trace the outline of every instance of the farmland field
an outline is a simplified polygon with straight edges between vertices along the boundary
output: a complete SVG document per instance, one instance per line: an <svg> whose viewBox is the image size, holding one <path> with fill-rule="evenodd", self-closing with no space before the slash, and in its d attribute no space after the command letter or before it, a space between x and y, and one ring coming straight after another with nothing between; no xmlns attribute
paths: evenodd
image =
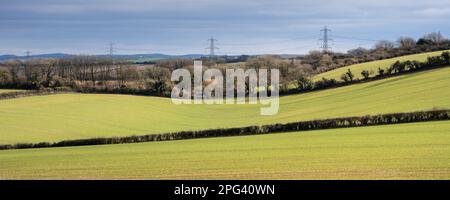
<svg viewBox="0 0 450 200"><path fill-rule="evenodd" d="M175 131L244 126L326 118L358 116L373 114L418 111L440 108L450 108L450 67L411 74L360 84L303 94L280 97L280 113L274 116L259 116L260 105L175 105L168 98L162 98L123 95L69 94L27 97L15 99L0 100L0 144L6 144L24 142L61 141L59 140L100 137L149 134Z"/></svg>
<svg viewBox="0 0 450 200"><path fill-rule="evenodd" d="M116 145L14 150L0 151L0 179L167 179L450 179L450 121L420 123L352 128L251 136L214 138L203 139Z"/></svg>
<svg viewBox="0 0 450 200"><path fill-rule="evenodd" d="M147 58L138 58L130 60L132 62L136 62L134 63L141 62L155 62L160 61L165 59L167 58L149 58L145 57Z"/></svg>
<svg viewBox="0 0 450 200"><path fill-rule="evenodd" d="M397 61L404 61L409 60L422 61L420 62L426 61L429 56L436 56L441 55L443 51L438 51L434 52L424 53L410 55L388 59L352 65L345 67L343 67L323 73L318 75L313 78L315 81L319 80L323 78L331 79L332 78L341 81L340 76L345 73L346 73L349 68L355 76L355 78L362 78L361 72L364 70L369 70L367 71L372 72L371 76L374 76L378 74L378 68L385 69L389 67Z"/></svg>

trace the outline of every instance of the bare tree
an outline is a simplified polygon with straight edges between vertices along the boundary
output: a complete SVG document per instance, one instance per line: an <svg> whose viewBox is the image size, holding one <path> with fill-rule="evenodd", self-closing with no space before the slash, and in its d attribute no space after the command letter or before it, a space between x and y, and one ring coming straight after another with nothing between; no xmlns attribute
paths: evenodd
<svg viewBox="0 0 450 200"><path fill-rule="evenodd" d="M6 67L9 72L9 73L11 77L12 84L18 84L19 82L20 76L19 78L20 70L20 69L22 65L20 61L16 60L17 61L10 61L6 63L5 64Z"/></svg>
<svg viewBox="0 0 450 200"><path fill-rule="evenodd" d="M439 44L448 40L448 39L443 36L440 32L433 32L428 34L427 34L423 36L423 39L428 40L436 44Z"/></svg>
<svg viewBox="0 0 450 200"><path fill-rule="evenodd" d="M393 42L385 40L382 40L378 42L375 45L375 49L378 50L390 50L394 48L395 46L395 44Z"/></svg>
<svg viewBox="0 0 450 200"><path fill-rule="evenodd" d="M146 69L145 73L147 78L149 79L149 82L148 82L151 88L153 88L154 91L160 94L164 93L165 92L166 82L171 79L170 78L171 74L169 69L160 67L153 67Z"/></svg>
<svg viewBox="0 0 450 200"><path fill-rule="evenodd" d="M137 69L131 65L127 64L120 64L115 68L117 69L114 69L116 73L116 77L118 81L120 87L125 86L127 82L127 81L135 79L139 79L137 78L139 77Z"/></svg>
<svg viewBox="0 0 450 200"><path fill-rule="evenodd" d="M409 49L413 48L416 44L417 41L413 38L409 37L400 37L397 41L399 47L405 49Z"/></svg>
<svg viewBox="0 0 450 200"><path fill-rule="evenodd" d="M42 78L41 77L42 82L45 87L48 87L53 79L56 73L57 60L55 59L47 59L49 60L44 60L39 63L39 67L41 72Z"/></svg>
<svg viewBox="0 0 450 200"><path fill-rule="evenodd" d="M302 90L306 89L310 89L313 87L313 83L311 77L311 75L307 72L306 71L299 68L296 68L296 69L290 72L289 80L290 80L296 85L297 89Z"/></svg>

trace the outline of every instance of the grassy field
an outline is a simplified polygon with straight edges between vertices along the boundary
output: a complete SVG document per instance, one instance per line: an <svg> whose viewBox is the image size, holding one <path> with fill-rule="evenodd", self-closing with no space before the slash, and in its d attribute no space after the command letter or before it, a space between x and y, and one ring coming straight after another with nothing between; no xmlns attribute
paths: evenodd
<svg viewBox="0 0 450 200"><path fill-rule="evenodd" d="M430 56L436 56L441 54L445 51L438 51L434 52L417 54L399 57L388 59L383 60L364 63L349 66L340 68L320 74L312 78L315 81L319 80L324 77L329 79L333 78L339 81L343 81L340 78L342 74L346 73L349 68L355 76L355 78L362 78L361 72L364 70L369 70L369 72L372 72L371 76L374 76L378 74L378 68L385 69L389 67L397 61L415 60L420 61L425 61Z"/></svg>
<svg viewBox="0 0 450 200"><path fill-rule="evenodd" d="M0 151L0 179L167 179L450 179L450 121L434 122L340 129L252 136L215 138L191 140L115 145Z"/></svg>
<svg viewBox="0 0 450 200"><path fill-rule="evenodd" d="M217 128L222 127L234 127L325 118L356 116L373 114L418 111L436 108L450 108L450 67L412 74L361 84L304 94L282 97L280 101L280 112L273 116L263 116L259 115L261 105L173 105L169 99L162 98L122 95L80 94L68 94L28 97L4 100L0 100L0 144L6 144L24 142L60 141L58 140L113 136L136 135L186 130Z"/></svg>

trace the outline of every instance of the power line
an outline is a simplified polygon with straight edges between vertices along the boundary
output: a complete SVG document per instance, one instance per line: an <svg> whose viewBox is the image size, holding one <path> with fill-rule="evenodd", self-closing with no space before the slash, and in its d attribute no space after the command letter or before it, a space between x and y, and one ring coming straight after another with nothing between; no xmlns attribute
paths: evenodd
<svg viewBox="0 0 450 200"><path fill-rule="evenodd" d="M178 48L161 48L158 49L154 48L156 49L144 48L128 48L116 47L115 45L114 50L126 51L130 51L143 52L152 53L152 51L176 51L181 49Z"/></svg>
<svg viewBox="0 0 450 200"><path fill-rule="evenodd" d="M215 49L220 49L216 47L215 44L215 43L217 40L212 37L206 41L210 42L209 43L209 52L210 58L213 58L215 55Z"/></svg>
<svg viewBox="0 0 450 200"><path fill-rule="evenodd" d="M276 52L280 53L280 51L291 50L304 49L302 48L314 47L315 45L316 44L312 44L308 45L298 46L292 47L279 49L275 49L269 50L268 51ZM253 52L255 53L241 52L232 51L234 52L229 51L231 52L222 52L220 53L231 55L239 55L237 54L246 55L252 55L265 54L269 54L267 53L259 53Z"/></svg>
<svg viewBox="0 0 450 200"><path fill-rule="evenodd" d="M32 51L31 53L31 51L27 51L25 52L26 56L26 59L29 60L31 56Z"/></svg>
<svg viewBox="0 0 450 200"><path fill-rule="evenodd" d="M111 42L110 41L109 48L109 55L112 62L113 68L115 64L114 55L114 50L115 52L114 47L113 45L115 45Z"/></svg>
<svg viewBox="0 0 450 200"><path fill-rule="evenodd" d="M287 48L273 50L271 51L276 51L274 52L279 51L292 50L297 49L301 49L309 47L312 47L316 45L305 45L303 46L299 46Z"/></svg>
<svg viewBox="0 0 450 200"><path fill-rule="evenodd" d="M291 50L309 47L311 45L305 46L296 46L287 48L279 49L275 49L269 50L274 47L267 46L271 44L275 44L284 43L297 40L312 40L320 35L320 39L315 41L319 42L315 45L319 45L323 52L331 52L334 45L334 41L333 38L338 38L344 40L366 41L375 42L380 40L370 39L338 35L331 34L332 30L325 26L324 29L320 30L321 34L311 35L307 35L296 37L278 40L274 41L274 40L267 42L243 43L229 43L221 44L221 46L231 47L236 46L245 46L249 47L253 46L257 46L258 50L262 50L259 48L265 46L269 47L268 50L274 52L278 52L287 50ZM109 48L109 55L111 58L114 65L114 54L117 50L122 51L150 52L153 51L161 51L161 49L155 50L148 49L128 48L115 47L111 42ZM217 40L213 37L207 40L208 46L205 50L210 52L205 52L205 54L209 54L210 59L211 58L215 57L217 52L216 50L220 48L217 47ZM219 53L232 54L242 54L232 50L230 51L221 52ZM165 49L167 51L180 50L175 48Z"/></svg>
<svg viewBox="0 0 450 200"><path fill-rule="evenodd" d="M316 39L317 37L317 35L313 36L305 36L292 38L279 40L275 41L267 42L249 43L230 43L220 44L223 46L261 46L269 44L276 44L280 43L289 42L294 40L309 39Z"/></svg>
<svg viewBox="0 0 450 200"><path fill-rule="evenodd" d="M323 51L323 52L327 53L331 51L331 48L329 44L330 41L332 41L334 40L329 37L329 34L331 31L332 30L327 28L329 27L325 26L324 29L321 30L321 33L323 33L322 37L323 36L320 40L322 41L322 45L321 47Z"/></svg>
<svg viewBox="0 0 450 200"><path fill-rule="evenodd" d="M337 35L333 35L334 37L344 39L351 40L366 41L374 42L378 42L380 40L369 39L361 38L353 37L343 36Z"/></svg>

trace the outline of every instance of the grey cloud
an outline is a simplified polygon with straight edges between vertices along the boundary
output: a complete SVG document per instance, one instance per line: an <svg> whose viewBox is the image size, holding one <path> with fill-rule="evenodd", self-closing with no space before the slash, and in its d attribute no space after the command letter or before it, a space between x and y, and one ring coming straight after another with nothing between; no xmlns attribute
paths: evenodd
<svg viewBox="0 0 450 200"><path fill-rule="evenodd" d="M293 38L299 36L313 36L318 37L319 29L325 25L330 25L336 34L373 39L394 39L401 35L419 36L426 32L441 30L444 34L449 32L450 1L444 0L421 1L417 0L367 0L363 1L349 0L255 0L250 1L240 0L218 1L214 0L53 0L1 0L0 13L0 54L9 50L24 49L36 43L35 47L52 51L59 48L66 50L73 46L75 50L105 45L110 41L121 43L140 44L129 47L155 49L167 46L174 50L175 44L180 44L180 51L186 52L204 50L204 39L214 34L222 43L253 42L260 43L273 40ZM317 41L294 41L290 43L269 45L255 49L267 52L271 50L293 48L285 51L293 53L307 51L296 47L316 45ZM361 44L361 42L353 41L336 41L336 49L343 49ZM224 47L222 51L251 51L252 47Z"/></svg>

